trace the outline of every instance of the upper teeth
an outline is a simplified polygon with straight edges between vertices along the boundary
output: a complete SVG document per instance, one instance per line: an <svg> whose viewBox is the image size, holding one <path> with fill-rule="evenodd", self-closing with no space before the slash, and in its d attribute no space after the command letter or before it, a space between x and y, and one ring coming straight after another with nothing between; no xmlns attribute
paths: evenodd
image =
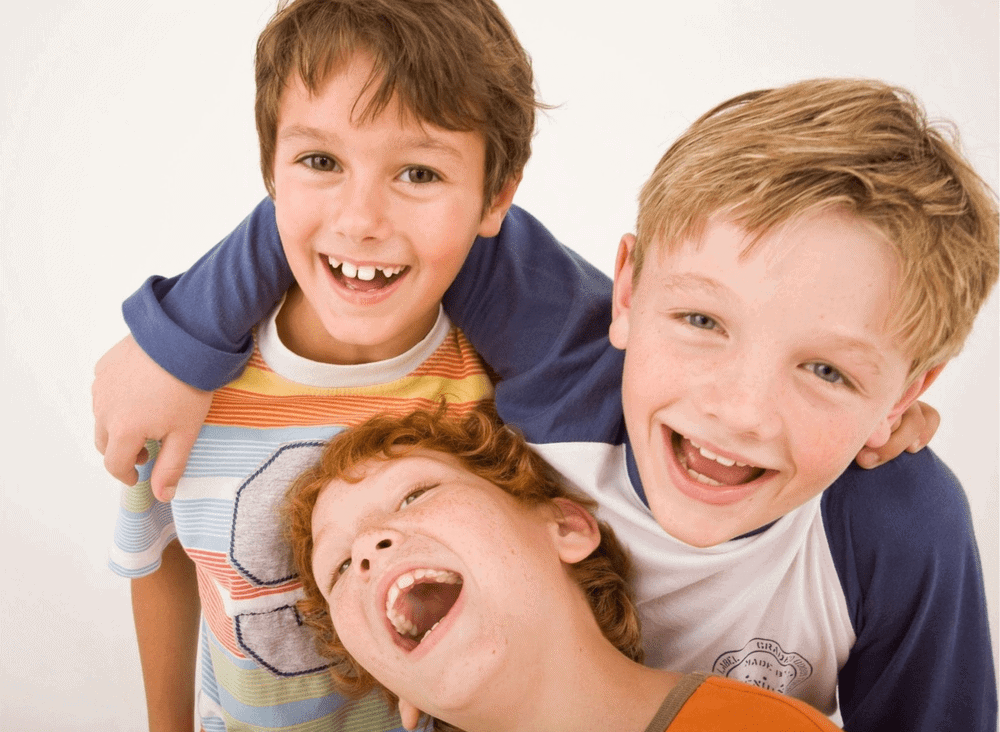
<svg viewBox="0 0 1000 732"><path fill-rule="evenodd" d="M418 628L395 607L401 592L415 584L417 580L424 580L448 584L462 584L462 579L458 574L445 570L439 570L422 568L409 571L399 576L389 588L386 599L386 615L399 634L416 638L418 634ZM437 626L437 622L433 627L425 633L423 637Z"/></svg>
<svg viewBox="0 0 1000 732"><path fill-rule="evenodd" d="M390 277L401 272L405 266L376 266L372 265L356 266L348 262L342 262L331 256L327 258L331 267L336 268L340 267L344 277L355 278L365 281L373 280L375 276L376 270L381 271L386 278Z"/></svg>
<svg viewBox="0 0 1000 732"><path fill-rule="evenodd" d="M742 463L732 459L727 458L717 455L709 450L691 441L691 444L696 447L702 456L715 461L725 466L730 467L734 465L741 467L746 467L747 463Z"/></svg>

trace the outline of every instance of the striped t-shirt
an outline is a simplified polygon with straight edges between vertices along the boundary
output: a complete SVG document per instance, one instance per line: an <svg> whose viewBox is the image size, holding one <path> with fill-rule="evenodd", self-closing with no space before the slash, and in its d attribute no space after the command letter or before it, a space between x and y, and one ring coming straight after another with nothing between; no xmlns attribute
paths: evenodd
<svg viewBox="0 0 1000 732"><path fill-rule="evenodd" d="M293 570L290 551L283 540L277 507L291 481L317 457L326 439L378 413L404 414L419 408L434 408L443 397L459 413L492 396L492 383L474 349L441 311L433 330L414 348L391 360L354 366L329 365L306 360L283 347L274 324L277 310L257 328L255 352L241 376L217 392L172 503L159 503L151 493L149 477L153 460L141 467L138 485L124 488L109 563L112 570L125 577L143 576L158 569L163 549L176 537L196 566L202 611L196 697L197 715L205 732L252 729L401 731L398 715L375 694L355 703L335 694L308 629L299 624L294 605L302 590Z"/></svg>

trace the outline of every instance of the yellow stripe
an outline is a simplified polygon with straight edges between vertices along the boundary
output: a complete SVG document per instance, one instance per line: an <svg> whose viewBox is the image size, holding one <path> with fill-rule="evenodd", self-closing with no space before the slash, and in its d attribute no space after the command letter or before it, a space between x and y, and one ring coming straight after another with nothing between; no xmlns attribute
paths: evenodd
<svg viewBox="0 0 1000 732"><path fill-rule="evenodd" d="M233 664L224 652L213 646L210 650L216 678L219 685L241 703L250 706L270 706L309 699L317 699L334 693L328 673L323 671L308 675L287 678L275 676L263 668L245 669Z"/></svg>
<svg viewBox="0 0 1000 732"><path fill-rule="evenodd" d="M357 387L324 388L307 386L289 381L268 370L248 366L241 376L223 388L267 396L335 396L344 395L359 397L390 395L394 398L431 398L440 394L449 394L449 400L460 401L479 399L492 392L492 385L488 377L482 373L471 374L463 378L436 377L432 375L408 376L389 383Z"/></svg>

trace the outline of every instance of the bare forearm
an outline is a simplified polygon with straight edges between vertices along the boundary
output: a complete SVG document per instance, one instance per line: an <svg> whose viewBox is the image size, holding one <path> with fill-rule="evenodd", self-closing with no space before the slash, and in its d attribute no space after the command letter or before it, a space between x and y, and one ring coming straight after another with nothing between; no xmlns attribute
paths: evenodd
<svg viewBox="0 0 1000 732"><path fill-rule="evenodd" d="M194 724L194 687L200 606L194 565L176 540L165 549L160 568L151 575L132 580L132 602L146 697L150 732L191 732Z"/></svg>

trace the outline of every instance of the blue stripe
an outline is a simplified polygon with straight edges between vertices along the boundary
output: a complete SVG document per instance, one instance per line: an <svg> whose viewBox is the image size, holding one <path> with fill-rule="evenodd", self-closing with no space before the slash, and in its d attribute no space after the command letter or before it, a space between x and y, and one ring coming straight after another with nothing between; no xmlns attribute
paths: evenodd
<svg viewBox="0 0 1000 732"><path fill-rule="evenodd" d="M114 544L124 552L133 553L139 553L147 550L158 539L164 528L174 522L170 504L155 503L147 511L140 513L133 513L119 506L119 516L115 526L114 539Z"/></svg>
<svg viewBox="0 0 1000 732"><path fill-rule="evenodd" d="M190 455L185 473L186 478L213 477L241 477L251 473L283 444L298 441L324 441L344 430L342 426L327 425L261 429L212 425L205 425L202 429Z"/></svg>
<svg viewBox="0 0 1000 732"><path fill-rule="evenodd" d="M234 501L225 499L206 499L177 500L173 501L173 513L178 535L183 545L188 548L217 552L225 554L229 552L230 532L232 522Z"/></svg>

